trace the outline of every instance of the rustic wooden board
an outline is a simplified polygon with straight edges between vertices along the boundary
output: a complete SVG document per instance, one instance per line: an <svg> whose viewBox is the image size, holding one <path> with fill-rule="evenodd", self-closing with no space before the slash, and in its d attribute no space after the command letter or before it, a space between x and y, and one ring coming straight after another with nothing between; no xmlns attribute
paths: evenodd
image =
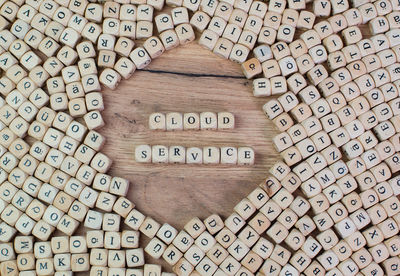
<svg viewBox="0 0 400 276"><path fill-rule="evenodd" d="M161 223L167 222L181 229L184 224L194 216L204 218L213 213L218 213L224 216L229 215L236 203L253 189L266 177L268 168L279 158L270 141L277 133L262 111L262 105L268 100L264 98L256 98L252 96L252 83L244 78L238 65L218 57L194 43L170 51L151 63L144 71L138 71L128 80L124 80L116 91L104 90L106 109L104 115L106 126L101 132L107 136L107 142L104 152L115 160L110 174L128 178L131 182L128 198L137 203L138 209L151 216ZM256 153L256 164L252 166L175 165L147 165L139 164L134 161L134 147L140 144L153 144L196 146L215 145L252 146ZM178 111L178 112L225 111L233 112L236 117L236 128L232 131L199 131L155 132L148 129L148 116L155 111L163 112Z"/></svg>

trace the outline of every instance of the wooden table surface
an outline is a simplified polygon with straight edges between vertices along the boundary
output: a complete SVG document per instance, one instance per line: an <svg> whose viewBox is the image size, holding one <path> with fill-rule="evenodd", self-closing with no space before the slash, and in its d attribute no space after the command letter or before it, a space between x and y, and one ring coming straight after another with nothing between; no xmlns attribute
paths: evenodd
<svg viewBox="0 0 400 276"><path fill-rule="evenodd" d="M215 212L226 218L231 212L234 206L260 183L267 176L268 170L279 157L272 144L272 137L278 133L261 109L267 98L255 98L252 94L252 82L244 78L239 65L216 56L194 42L188 45L171 50L152 62L144 71L136 71L129 80L123 80L115 91L104 90L106 108L103 113L107 126L100 131L108 138L103 152L114 160L110 174L125 177L131 181L128 198L136 204L138 209L161 223L167 222L180 230L191 218L197 216L203 219ZM151 144L193 146L251 146L255 151L256 160L254 166L194 165L165 165L136 163L134 159L134 147L141 144ZM229 131L192 131L164 132L150 131L148 127L148 117L153 112L172 112L228 111L234 113L236 122L235 130Z"/></svg>

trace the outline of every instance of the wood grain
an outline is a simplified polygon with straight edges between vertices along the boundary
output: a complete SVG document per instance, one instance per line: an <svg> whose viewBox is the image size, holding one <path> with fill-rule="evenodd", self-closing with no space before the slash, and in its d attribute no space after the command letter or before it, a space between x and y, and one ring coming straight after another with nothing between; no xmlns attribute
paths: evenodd
<svg viewBox="0 0 400 276"><path fill-rule="evenodd" d="M104 90L106 109L103 114L106 122L106 127L100 131L108 138L104 152L114 160L110 174L124 177L130 180L131 184L128 197L147 215L151 216L161 223L167 222L180 229L194 216L205 218L213 212L226 216L232 212L232 208L264 179L270 166L279 158L271 143L272 137L277 134L272 124L263 113L262 106L268 99L252 97L252 83L244 78L238 65L218 57L201 47L196 42L186 46L171 50L153 62L144 71L138 71L128 80L124 80L116 91ZM229 145L254 147L257 162L254 166L170 165L139 164L134 161L134 147L140 144L153 144L196 146L212 145L217 146ZM155 111L160 112L179 111L177 112L228 111L235 113L236 127L231 131L199 131L157 132L148 130L148 116Z"/></svg>

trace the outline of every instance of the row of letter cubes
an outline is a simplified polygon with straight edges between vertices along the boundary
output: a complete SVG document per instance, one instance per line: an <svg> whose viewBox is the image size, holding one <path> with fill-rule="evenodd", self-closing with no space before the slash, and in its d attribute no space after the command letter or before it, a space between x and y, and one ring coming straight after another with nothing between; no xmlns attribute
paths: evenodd
<svg viewBox="0 0 400 276"><path fill-rule="evenodd" d="M156 145L152 146L148 145L138 145L135 150L135 158L137 162L144 163L166 163L209 164L227 164L250 165L254 164L255 155L253 149L249 147L241 147L237 148L228 146L219 148L219 147L206 146L202 148L194 147L186 148L182 146L172 146L168 147L163 145Z"/></svg>
<svg viewBox="0 0 400 276"><path fill-rule="evenodd" d="M220 129L233 129L235 124L235 120L233 114L229 112L220 112L216 113L212 112L192 113L184 113L173 112L165 114L159 113L152 113L149 117L149 128L152 130L165 130L169 131L178 130Z"/></svg>

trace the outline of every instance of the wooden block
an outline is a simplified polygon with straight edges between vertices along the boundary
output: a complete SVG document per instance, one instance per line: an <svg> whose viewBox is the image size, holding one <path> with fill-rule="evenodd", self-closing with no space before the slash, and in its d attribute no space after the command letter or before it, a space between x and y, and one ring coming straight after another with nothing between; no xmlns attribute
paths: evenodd
<svg viewBox="0 0 400 276"><path fill-rule="evenodd" d="M217 243L207 252L207 256L211 261L217 265L220 265L225 258L228 257L229 253L219 244Z"/></svg>
<svg viewBox="0 0 400 276"><path fill-rule="evenodd" d="M71 217L65 214L64 214L61 219L59 223L57 225L57 230L58 230L67 235L70 236L76 231L79 225L79 222Z"/></svg>
<svg viewBox="0 0 400 276"><path fill-rule="evenodd" d="M312 112L309 106L305 103L300 103L290 111L290 115L298 122L302 122L308 118L312 116ZM288 81L289 89L296 91L297 90L292 88L294 87L290 87L290 79L292 78L289 78ZM292 77L296 75L295 73ZM305 84L305 80L304 78L304 82Z"/></svg>
<svg viewBox="0 0 400 276"><path fill-rule="evenodd" d="M283 266L288 263L289 259L291 255L290 251L289 251L285 248L279 245L276 245L270 257L273 261L277 262L279 265Z"/></svg>
<svg viewBox="0 0 400 276"><path fill-rule="evenodd" d="M166 30L159 35L162 42L165 48L165 50L169 50L174 48L178 46L180 42L177 33L176 34L175 30ZM192 37L190 38L186 37L187 33L184 33L181 38L182 38L182 44L185 44L186 39L192 39ZM189 31L185 29L188 33Z"/></svg>
<svg viewBox="0 0 400 276"><path fill-rule="evenodd" d="M374 18L370 21L369 22L369 28L372 34L374 35L378 34L383 33L389 30L389 23L386 17L380 16Z"/></svg>
<svg viewBox="0 0 400 276"><path fill-rule="evenodd" d="M366 230L362 232L363 237L364 236L367 243L369 247L371 247L378 244L382 242L384 238L383 235L383 234L377 226L371 226Z"/></svg>
<svg viewBox="0 0 400 276"><path fill-rule="evenodd" d="M179 232L176 237L173 241L172 244L182 252L185 253L194 242L194 239L188 233L183 230Z"/></svg>
<svg viewBox="0 0 400 276"><path fill-rule="evenodd" d="M86 237L82 236L71 236L69 240L69 247L70 251L69 252L74 254L75 253L85 253L87 252L87 248Z"/></svg>
<svg viewBox="0 0 400 276"><path fill-rule="evenodd" d="M171 146L169 147L168 162L171 163L185 163L186 156L186 152L184 147L180 146Z"/></svg>
<svg viewBox="0 0 400 276"><path fill-rule="evenodd" d="M226 274L234 274L239 270L241 265L240 264L238 261L231 256L228 256L222 263L220 266L220 269Z"/></svg>
<svg viewBox="0 0 400 276"><path fill-rule="evenodd" d="M219 56L224 58L227 59L228 59L234 45L230 40L220 37L222 38L218 38L214 45L213 52ZM208 38L207 38L208 40L210 39ZM205 45L207 45L206 43ZM243 64L242 65L243 67Z"/></svg>
<svg viewBox="0 0 400 276"><path fill-rule="evenodd" d="M190 264L185 258L181 258L175 265L173 268L173 270L177 275L182 276L180 275L185 275L185 276L190 274L194 269L193 265Z"/></svg>
<svg viewBox="0 0 400 276"><path fill-rule="evenodd" d="M388 249L389 251L390 256L396 256L397 252L398 254L398 248L394 245L399 241L399 237L397 236L395 236L391 238L384 241L384 243Z"/></svg>
<svg viewBox="0 0 400 276"><path fill-rule="evenodd" d="M109 259L108 265L112 268L119 268L120 271L125 271L125 269L126 263L125 265L126 251L124 250L108 250L108 261Z"/></svg>
<svg viewBox="0 0 400 276"><path fill-rule="evenodd" d="M152 163L168 163L168 148L164 146L160 145L153 145L152 148L150 156L151 156ZM149 158L148 156L147 158Z"/></svg>
<svg viewBox="0 0 400 276"><path fill-rule="evenodd" d="M395 215L400 212L400 203L397 197L389 197L389 198L381 202L382 205L388 216L391 217Z"/></svg>
<svg viewBox="0 0 400 276"><path fill-rule="evenodd" d="M226 21L228 21L233 9L232 5L228 3L218 3L202 2L200 5L200 10L204 11L205 12L207 16L224 18L223 19Z"/></svg>
<svg viewBox="0 0 400 276"><path fill-rule="evenodd" d="M238 149L234 147L221 147L221 164L237 164L238 160Z"/></svg>
<svg viewBox="0 0 400 276"><path fill-rule="evenodd" d="M85 14L85 18L94 22L98 23L102 22L103 16L103 8L100 4L94 3L89 3L87 7L84 16ZM107 13L107 10L106 11Z"/></svg>
<svg viewBox="0 0 400 276"><path fill-rule="evenodd" d="M154 37L150 37L144 42L143 46L145 50L146 50L152 60L153 59L159 57L163 52L164 54L165 49L160 39L156 37L152 36Z"/></svg>
<svg viewBox="0 0 400 276"><path fill-rule="evenodd" d="M91 148L98 151L101 149L105 142L105 138L100 134L94 130L90 130L87 134L83 142Z"/></svg>
<svg viewBox="0 0 400 276"><path fill-rule="evenodd" d="M104 50L100 50L98 56L97 63L99 67L112 68L114 67L116 59L116 54L114 51L110 50L106 50L102 49Z"/></svg>
<svg viewBox="0 0 400 276"><path fill-rule="evenodd" d="M225 28L226 27L228 23L223 19L219 17L216 16L212 18L207 29L208 30L215 32L218 36L222 36L224 32Z"/></svg>
<svg viewBox="0 0 400 276"><path fill-rule="evenodd" d="M287 89L287 85L286 78L282 76L275 76L277 77L273 77L270 79L271 83L271 87L272 95L281 94L282 94L288 91Z"/></svg>
<svg viewBox="0 0 400 276"><path fill-rule="evenodd" d="M116 3L105 3L105 5L103 7L103 16L107 18L107 17L112 18L117 18L119 17L120 9L121 5L119 3L115 2Z"/></svg>
<svg viewBox="0 0 400 276"><path fill-rule="evenodd" d="M43 259L38 259L36 262L36 271L40 271L41 272L37 274L39 275L54 274L55 270L54 271L53 259L51 258L45 258Z"/></svg>
<svg viewBox="0 0 400 276"><path fill-rule="evenodd" d="M281 75L281 69L278 62L274 59L270 59L272 60L268 60L262 63L262 66L263 74L265 78L270 78L272 77Z"/></svg>
<svg viewBox="0 0 400 276"><path fill-rule="evenodd" d="M296 229L292 229L288 235L285 240L285 243L292 249L296 251L299 250L304 243L305 241L305 237L300 231Z"/></svg>
<svg viewBox="0 0 400 276"><path fill-rule="evenodd" d="M264 273L260 275L271 275L275 276L279 275L280 272L282 267L276 262L271 259L267 259L261 268L261 271ZM271 274L268 274L269 273Z"/></svg>
<svg viewBox="0 0 400 276"><path fill-rule="evenodd" d="M182 257L183 255L176 247L171 244L166 249L163 254L163 257L166 262L171 265L175 265ZM143 261L144 263L144 258Z"/></svg>
<svg viewBox="0 0 400 276"><path fill-rule="evenodd" d="M158 231L161 225L153 219L149 217L144 218L143 215L134 209L127 218L126 221L129 220L133 221L137 221L137 222L134 229L133 227L132 229L137 230L139 229L143 234L150 238L154 237Z"/></svg>
<svg viewBox="0 0 400 276"><path fill-rule="evenodd" d="M300 217L306 214L307 212L311 207L309 202L305 199L300 196L297 196L291 204L290 207L297 215L298 216Z"/></svg>
<svg viewBox="0 0 400 276"><path fill-rule="evenodd" d="M12 226L14 226L18 219L21 214L22 216L22 212L17 209L17 208L10 204L7 206L6 206L1 214L1 219L9 225Z"/></svg>
<svg viewBox="0 0 400 276"><path fill-rule="evenodd" d="M236 213L232 213L224 222L226 227L234 233L237 233L245 224L245 220Z"/></svg>
<svg viewBox="0 0 400 276"><path fill-rule="evenodd" d="M71 257L71 269L74 273L75 272L89 271L90 267L89 259L89 255L88 253L84 253L82 254L72 254Z"/></svg>
<svg viewBox="0 0 400 276"><path fill-rule="evenodd" d="M377 273L377 275L384 275L384 272L382 268L376 262L372 261L368 266L361 270L362 273L368 274L373 273Z"/></svg>
<svg viewBox="0 0 400 276"><path fill-rule="evenodd" d="M206 232L201 233L197 239L196 237L195 243L203 252L207 252L216 244L216 240L215 239L209 232L205 231Z"/></svg>
<svg viewBox="0 0 400 276"><path fill-rule="evenodd" d="M400 258L398 257L391 257L383 262L383 266L387 275L396 275L398 268L400 264Z"/></svg>
<svg viewBox="0 0 400 276"><path fill-rule="evenodd" d="M186 224L185 224L184 228L188 234L192 237L196 239L200 234L206 230L206 228L202 221L199 218L195 217Z"/></svg>
<svg viewBox="0 0 400 276"><path fill-rule="evenodd" d="M267 45L263 44L254 48L253 51L254 56L262 63L273 58L271 48Z"/></svg>
<svg viewBox="0 0 400 276"><path fill-rule="evenodd" d="M109 249L120 249L121 247L121 233L119 232L105 232L104 239L104 248Z"/></svg>
<svg viewBox="0 0 400 276"><path fill-rule="evenodd" d="M180 7L175 7L175 8L171 10L171 15L173 23L175 26L183 23L189 23L189 19L188 10L184 7L178 6Z"/></svg>
<svg viewBox="0 0 400 276"><path fill-rule="evenodd" d="M187 129L190 130L194 129L196 130L200 128L200 117L198 113L184 113L183 116L183 129Z"/></svg>
<svg viewBox="0 0 400 276"><path fill-rule="evenodd" d="M161 0L163 1L159 0L150 0L152 1L148 1L147 4L152 6L153 7L157 10L161 10L164 6L165 1Z"/></svg>
<svg viewBox="0 0 400 276"><path fill-rule="evenodd" d="M240 40L239 38L239 43L234 45L230 54L229 59L237 63L241 64L245 62L250 52L250 49L247 47L245 47L250 45L244 45L240 44ZM242 36L244 33L243 31Z"/></svg>
<svg viewBox="0 0 400 276"><path fill-rule="evenodd" d="M275 148L278 152L281 152L287 149L292 146L293 146L293 142L291 138L287 132L282 132L282 133L274 137L273 140Z"/></svg>
<svg viewBox="0 0 400 276"><path fill-rule="evenodd" d="M199 40L199 45L200 45L210 50L213 50L216 44L219 37L218 34L213 31L207 29L205 30L204 30Z"/></svg>
<svg viewBox="0 0 400 276"><path fill-rule="evenodd" d="M16 261L18 268L18 270L23 271L31 270L35 269L35 258L33 254L31 253L26 253L24 254L19 254L17 257L17 261Z"/></svg>
<svg viewBox="0 0 400 276"><path fill-rule="evenodd" d="M69 237L67 236L62 236L60 237L53 237L51 240L51 251L55 254L59 254L66 253L70 252L70 244Z"/></svg>
<svg viewBox="0 0 400 276"><path fill-rule="evenodd" d="M99 129L105 125L105 123L102 117L100 112L96 110L86 113L83 117L85 122L88 128L88 129L93 130Z"/></svg>
<svg viewBox="0 0 400 276"><path fill-rule="evenodd" d="M32 235L39 239L43 241L46 240L47 240L54 230L54 227L50 225L44 221L43 220L39 220L34 227L32 231Z"/></svg>
<svg viewBox="0 0 400 276"><path fill-rule="evenodd" d="M40 220L43 214L45 209L45 205L39 201L35 199L29 204L29 205L26 211L26 214L30 217L36 220L36 221Z"/></svg>
<svg viewBox="0 0 400 276"><path fill-rule="evenodd" d="M286 57L281 59L278 64L279 64L280 70L283 76L287 76L297 72L298 71L296 62L295 61L293 57L289 56Z"/></svg>
<svg viewBox="0 0 400 276"><path fill-rule="evenodd" d="M138 231L124 230L123 229L121 236L121 247L126 248L137 248L139 244L139 233Z"/></svg>
<svg viewBox="0 0 400 276"><path fill-rule="evenodd" d="M108 251L107 249L93 248L90 253L90 265L95 266L105 266L107 265L108 257Z"/></svg>
<svg viewBox="0 0 400 276"><path fill-rule="evenodd" d="M288 113L284 112L273 119L273 122L278 130L282 132L287 130L291 127L292 127L294 123L292 119Z"/></svg>
<svg viewBox="0 0 400 276"><path fill-rule="evenodd" d="M300 250L293 254L294 255L290 258L289 262L292 266L291 267L296 270L301 272L305 270L307 266L309 266L312 260L301 250Z"/></svg>
<svg viewBox="0 0 400 276"><path fill-rule="evenodd" d="M370 252L374 261L374 262L379 263L383 262L385 260L389 257L389 252L386 246L382 243L382 244L375 245L375 246L369 249Z"/></svg>
<svg viewBox="0 0 400 276"><path fill-rule="evenodd" d="M311 236L307 238L305 242L301 248L303 252L305 252L306 255L311 258L315 257L322 249L322 247L320 243L312 237Z"/></svg>
<svg viewBox="0 0 400 276"><path fill-rule="evenodd" d="M190 25L198 31L202 32L205 30L211 19L209 15L202 11L196 11L192 16L189 23L190 23ZM225 20L227 20L226 18Z"/></svg>
<svg viewBox="0 0 400 276"><path fill-rule="evenodd" d="M278 216L277 221L281 223L287 229L289 229L297 222L298 218L297 214L292 210L290 209L286 209Z"/></svg>
<svg viewBox="0 0 400 276"><path fill-rule="evenodd" d="M194 147L190 147L186 149L186 163L189 164L202 164L203 162L203 153L201 148Z"/></svg>
<svg viewBox="0 0 400 276"><path fill-rule="evenodd" d="M253 32L255 34L259 34L263 26L263 21L260 17L253 15L249 15L243 28L245 30Z"/></svg>
<svg viewBox="0 0 400 276"><path fill-rule="evenodd" d="M53 255L50 242L36 242L34 246L34 252L35 258L40 259L45 258L49 258L53 257Z"/></svg>
<svg viewBox="0 0 400 276"><path fill-rule="evenodd" d="M342 261L350 257L351 256L353 251L352 250L347 242L343 240L342 240L338 242L332 249L333 254L335 254L339 261Z"/></svg>
<svg viewBox="0 0 400 276"><path fill-rule="evenodd" d="M134 49L129 56L135 65L137 69L142 69L146 67L151 61L151 59L149 55L144 48L140 47L138 47Z"/></svg>
<svg viewBox="0 0 400 276"><path fill-rule="evenodd" d="M97 230L101 229L102 224L103 214L99 212L91 210L90 209L87 213L84 224L87 227Z"/></svg>
<svg viewBox="0 0 400 276"><path fill-rule="evenodd" d="M200 128L203 129L217 129L218 125L218 121L217 114L213 112L203 112L201 113L200 114ZM228 119L229 121L229 118Z"/></svg>
<svg viewBox="0 0 400 276"><path fill-rule="evenodd" d="M187 261L194 266L196 266L201 260L205 255L205 254L198 246L194 245L193 245L185 252L184 256Z"/></svg>
<svg viewBox="0 0 400 276"><path fill-rule="evenodd" d="M305 236L309 235L315 228L316 230L316 226L312 219L309 216L305 215L297 221L295 225L298 230Z"/></svg>
<svg viewBox="0 0 400 276"><path fill-rule="evenodd" d="M118 232L120 228L120 222L121 218L120 216L116 214L106 213L105 215L104 213L102 229L105 231L111 231Z"/></svg>
<svg viewBox="0 0 400 276"><path fill-rule="evenodd" d="M203 157L202 157L204 165L205 164L219 164L220 162L220 149L216 147L203 147Z"/></svg>
<svg viewBox="0 0 400 276"><path fill-rule="evenodd" d="M111 18L106 18L103 22L102 27L103 27L102 31L103 33L99 36L98 40L102 45L101 47L98 43L98 48L102 47L107 46L106 47L106 49L112 49L115 45L115 38L108 35L113 35L115 34L121 36L127 37L133 39L135 38L136 25L134 22L128 21L120 21L119 19ZM102 38L107 38L107 39L110 43L106 46L105 43L107 41Z"/></svg>
<svg viewBox="0 0 400 276"><path fill-rule="evenodd" d="M159 14L154 18L158 32L160 33L166 30L173 29L174 27L174 23L171 16L168 14Z"/></svg>
<svg viewBox="0 0 400 276"><path fill-rule="evenodd" d="M264 214L270 222L276 219L282 211L278 204L271 200L270 200L262 207L260 208L260 212Z"/></svg>
<svg viewBox="0 0 400 276"><path fill-rule="evenodd" d="M116 88L121 80L121 75L117 72L114 70L110 68L105 68L100 75L99 80L103 85L113 90Z"/></svg>
<svg viewBox="0 0 400 276"><path fill-rule="evenodd" d="M242 266L243 265L238 272L239 273L254 273L260 268L263 263L263 260L259 255L252 251L250 251L243 259L241 262Z"/></svg>
<svg viewBox="0 0 400 276"><path fill-rule="evenodd" d="M161 226L157 233L157 237L161 239L164 243L169 244L172 242L178 233L178 231L170 225L166 223Z"/></svg>
<svg viewBox="0 0 400 276"><path fill-rule="evenodd" d="M288 25L282 25L278 28L277 35L277 39L284 42L288 43L292 42L294 38L295 28L295 27Z"/></svg>
<svg viewBox="0 0 400 276"><path fill-rule="evenodd" d="M136 68L136 67L133 62L126 57L122 57L115 63L114 68L124 79L126 79L130 78L133 73L135 72Z"/></svg>
<svg viewBox="0 0 400 276"><path fill-rule="evenodd" d="M296 28L299 18L299 13L297 10L289 8L290 9L285 9L282 15L282 19L281 21L282 25L288 25L293 27Z"/></svg>
<svg viewBox="0 0 400 276"><path fill-rule="evenodd" d="M88 110L90 111L95 110L104 110L104 103L103 98L101 93L97 92L92 92L85 95L85 101L87 109Z"/></svg>
<svg viewBox="0 0 400 276"><path fill-rule="evenodd" d="M183 117L181 113L173 112L166 114L166 129L169 130L182 130L183 128Z"/></svg>
<svg viewBox="0 0 400 276"><path fill-rule="evenodd" d="M357 229L357 228L354 222L349 218L344 218L339 222L335 224L335 228L339 234L340 236L341 234L342 238L345 238L349 236L354 233Z"/></svg>
<svg viewBox="0 0 400 276"><path fill-rule="evenodd" d="M262 27L260 31L260 34L258 40L261 43L268 45L272 45L276 41L277 31L270 27ZM264 20L264 24L265 26L265 22ZM269 26L268 24L267 26Z"/></svg>
<svg viewBox="0 0 400 276"><path fill-rule="evenodd" d="M309 49L317 45L321 44L321 39L317 31L313 30L309 30L301 34L300 37L304 42L307 48Z"/></svg>
<svg viewBox="0 0 400 276"><path fill-rule="evenodd" d="M252 165L254 164L255 156L254 151L252 148L248 147L239 147L237 151L237 163L240 165Z"/></svg>
<svg viewBox="0 0 400 276"><path fill-rule="evenodd" d="M234 211L237 212L238 215L245 220L247 220L256 210L255 206L247 199L246 198L241 201L234 207Z"/></svg>
<svg viewBox="0 0 400 276"><path fill-rule="evenodd" d="M101 230L93 230L91 231L87 231L86 236L86 243L88 248L100 248L104 247L104 232Z"/></svg>
<svg viewBox="0 0 400 276"><path fill-rule="evenodd" d="M241 28L243 28L245 24L246 20L248 16L247 12L241 9L234 9L231 14L230 18L228 22L234 24L235 24Z"/></svg>
<svg viewBox="0 0 400 276"><path fill-rule="evenodd" d="M14 247L15 253L19 254L32 253L33 251L34 246L33 237L31 236L16 236L14 239Z"/></svg>
<svg viewBox="0 0 400 276"><path fill-rule="evenodd" d="M279 222L275 222L267 231L266 233L274 242L279 243L283 241L288 235L289 233L287 229L280 223Z"/></svg>

